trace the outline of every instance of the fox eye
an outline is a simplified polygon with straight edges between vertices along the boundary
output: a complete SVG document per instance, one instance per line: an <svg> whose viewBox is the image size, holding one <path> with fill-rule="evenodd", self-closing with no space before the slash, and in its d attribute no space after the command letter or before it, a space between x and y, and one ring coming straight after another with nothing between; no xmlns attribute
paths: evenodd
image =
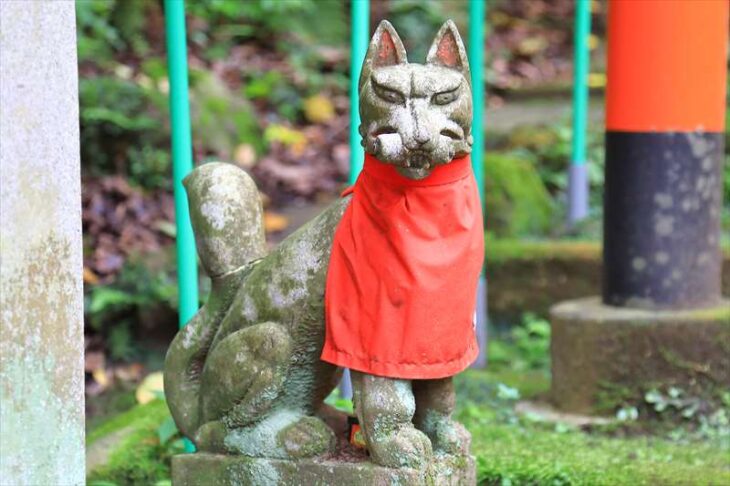
<svg viewBox="0 0 730 486"><path fill-rule="evenodd" d="M451 91L441 92L434 95L432 99L433 103L440 105L445 105L451 103L456 100L457 96L457 90L453 90Z"/></svg>
<svg viewBox="0 0 730 486"><path fill-rule="evenodd" d="M405 103L405 99L403 95L397 91L377 85L373 84L374 90L377 95L382 99L390 103L401 104Z"/></svg>

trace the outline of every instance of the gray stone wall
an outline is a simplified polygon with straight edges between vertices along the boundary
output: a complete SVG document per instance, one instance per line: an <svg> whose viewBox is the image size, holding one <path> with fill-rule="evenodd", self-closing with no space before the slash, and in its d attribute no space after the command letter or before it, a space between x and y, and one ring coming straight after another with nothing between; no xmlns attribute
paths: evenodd
<svg viewBox="0 0 730 486"><path fill-rule="evenodd" d="M1 0L0 5L0 471L0 485L75 485L84 483L83 315L79 140L76 40L74 3L70 1L19 1Z"/></svg>

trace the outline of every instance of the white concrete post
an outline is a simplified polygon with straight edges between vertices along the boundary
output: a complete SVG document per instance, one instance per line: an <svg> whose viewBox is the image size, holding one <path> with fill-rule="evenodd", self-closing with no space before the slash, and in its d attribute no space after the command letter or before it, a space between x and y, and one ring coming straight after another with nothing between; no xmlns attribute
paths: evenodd
<svg viewBox="0 0 730 486"><path fill-rule="evenodd" d="M28 1L0 0L0 485L80 485L85 484L82 255L77 64L74 1Z"/></svg>

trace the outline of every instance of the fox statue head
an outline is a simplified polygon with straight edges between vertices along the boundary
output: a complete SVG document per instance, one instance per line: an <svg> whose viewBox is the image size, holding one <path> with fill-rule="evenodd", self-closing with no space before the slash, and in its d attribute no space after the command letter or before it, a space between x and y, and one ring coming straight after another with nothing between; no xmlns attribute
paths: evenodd
<svg viewBox="0 0 730 486"><path fill-rule="evenodd" d="M450 19L443 24L430 47L425 64L409 63L404 46L393 26L385 19L379 25L371 40L362 68L359 84L359 96L361 123L359 129L365 151L382 162L394 165L401 175L413 179L422 179L429 175L435 166L449 163L453 158L470 154L473 141L471 132L472 118L472 104L470 72L466 51L455 24Z"/></svg>

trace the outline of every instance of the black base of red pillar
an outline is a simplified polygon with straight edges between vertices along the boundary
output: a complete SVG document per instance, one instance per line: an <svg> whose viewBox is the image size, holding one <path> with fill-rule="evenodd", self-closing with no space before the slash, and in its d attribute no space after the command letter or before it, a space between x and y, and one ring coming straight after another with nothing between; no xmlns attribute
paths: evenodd
<svg viewBox="0 0 730 486"><path fill-rule="evenodd" d="M689 309L716 305L720 300L721 255L719 241L722 200L722 165L724 149L724 133L674 132L659 133L614 131L606 133L606 172L604 206L604 266L603 301L610 305L652 309Z"/></svg>

